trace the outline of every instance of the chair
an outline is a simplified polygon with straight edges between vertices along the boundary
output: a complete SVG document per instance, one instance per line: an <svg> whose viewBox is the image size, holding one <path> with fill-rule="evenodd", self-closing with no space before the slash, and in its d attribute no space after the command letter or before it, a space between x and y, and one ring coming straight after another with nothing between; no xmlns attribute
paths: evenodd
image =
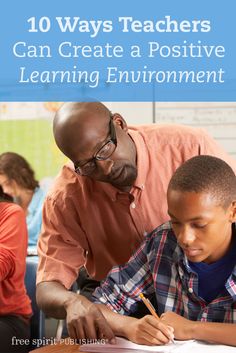
<svg viewBox="0 0 236 353"><path fill-rule="evenodd" d="M44 338L45 336L45 318L43 313L39 308L37 305L36 300L36 275L38 262L38 258L35 256L31 257L27 257L26 262L25 287L26 286L27 293L31 300L33 315L31 318L31 343L35 340L39 340ZM32 348L37 348L34 346L32 346Z"/></svg>

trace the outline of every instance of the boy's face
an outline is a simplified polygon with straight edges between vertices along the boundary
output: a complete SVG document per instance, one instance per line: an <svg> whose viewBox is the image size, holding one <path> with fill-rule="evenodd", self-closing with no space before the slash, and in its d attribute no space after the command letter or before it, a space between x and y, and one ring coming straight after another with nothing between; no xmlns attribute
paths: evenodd
<svg viewBox="0 0 236 353"><path fill-rule="evenodd" d="M189 260L193 262L202 262L211 263L217 261L226 254L230 246L232 233L231 223L236 221L236 207L235 202L233 203L226 209L218 205L215 199L207 193L184 192L169 189L167 197L168 201L168 212L170 216L173 230L176 236L178 243L183 250Z"/></svg>

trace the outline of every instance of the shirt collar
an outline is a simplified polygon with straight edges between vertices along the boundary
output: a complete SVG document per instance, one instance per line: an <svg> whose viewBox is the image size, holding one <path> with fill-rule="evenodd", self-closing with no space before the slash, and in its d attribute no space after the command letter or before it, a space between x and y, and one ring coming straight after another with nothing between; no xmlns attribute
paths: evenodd
<svg viewBox="0 0 236 353"><path fill-rule="evenodd" d="M135 143L137 155L137 177L134 183L133 187L136 187L142 189L144 188L149 168L149 159L147 147L145 142L139 131L131 129L129 129L128 132L134 143Z"/></svg>
<svg viewBox="0 0 236 353"><path fill-rule="evenodd" d="M177 246L176 250L173 256L173 261L177 263L180 267L179 268L179 273L181 277L186 277L187 279L185 270L189 274L193 273L193 271L189 265L188 259L179 246ZM233 301L234 302L236 302L236 264L231 275L228 279L225 285L225 287Z"/></svg>
<svg viewBox="0 0 236 353"><path fill-rule="evenodd" d="M226 288L226 289L232 298L235 303L236 301L236 264L231 275L228 279L225 286Z"/></svg>
<svg viewBox="0 0 236 353"><path fill-rule="evenodd" d="M180 246L178 245L175 252L173 256L173 261L179 264L179 265L183 265L185 270L189 273L192 273L193 271L190 266L189 263L187 256L184 253ZM236 265L235 265L233 270L225 285L225 287L229 294L232 298L235 303L236 301Z"/></svg>
<svg viewBox="0 0 236 353"><path fill-rule="evenodd" d="M226 282L225 287L229 294L232 298L235 303L236 301L236 263L233 269L232 273ZM236 223L233 223L232 226L232 236L235 237L236 235Z"/></svg>

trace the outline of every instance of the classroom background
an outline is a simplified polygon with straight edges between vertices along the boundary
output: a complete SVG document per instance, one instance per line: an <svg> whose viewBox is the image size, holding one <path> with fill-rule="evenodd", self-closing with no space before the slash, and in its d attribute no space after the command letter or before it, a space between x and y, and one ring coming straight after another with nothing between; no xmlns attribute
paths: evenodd
<svg viewBox="0 0 236 353"><path fill-rule="evenodd" d="M40 181L41 185L45 183L46 187L50 185L62 166L67 160L59 150L54 142L52 130L52 123L56 110L61 106L62 102L2 102L0 105L0 154L7 151L11 151L16 152L25 157L36 172L36 178ZM236 159L236 103L175 103L141 102L103 102L113 113L117 112L121 114L130 125L159 123L157 124L183 124L205 128L209 133L213 137L217 140L232 157ZM46 337L55 337L57 332L58 321L54 319L48 318L45 322L46 328Z"/></svg>
<svg viewBox="0 0 236 353"><path fill-rule="evenodd" d="M60 106L62 102L2 102L0 106L0 153L8 151L16 152L22 155L29 161L36 173L36 177L41 181L46 183L56 176L60 168L67 160L58 149L54 141L52 131L52 122L55 112ZM119 112L125 119L131 125L142 124L161 123L182 124L205 128L224 148L231 155L236 159L236 103L176 103L142 102L120 102L110 103L104 102L112 112Z"/></svg>

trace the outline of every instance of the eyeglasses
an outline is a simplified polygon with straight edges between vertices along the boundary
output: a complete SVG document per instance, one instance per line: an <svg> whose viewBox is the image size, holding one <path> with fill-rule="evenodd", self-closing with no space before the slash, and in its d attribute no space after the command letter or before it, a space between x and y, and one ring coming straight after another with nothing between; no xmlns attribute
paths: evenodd
<svg viewBox="0 0 236 353"><path fill-rule="evenodd" d="M95 154L92 158L83 164L82 165L78 165L74 164L75 172L80 175L89 175L93 173L93 172L96 168L96 160L101 161L107 160L114 152L117 146L117 141L115 129L112 118L112 116L111 115L109 126L109 132L110 138Z"/></svg>

